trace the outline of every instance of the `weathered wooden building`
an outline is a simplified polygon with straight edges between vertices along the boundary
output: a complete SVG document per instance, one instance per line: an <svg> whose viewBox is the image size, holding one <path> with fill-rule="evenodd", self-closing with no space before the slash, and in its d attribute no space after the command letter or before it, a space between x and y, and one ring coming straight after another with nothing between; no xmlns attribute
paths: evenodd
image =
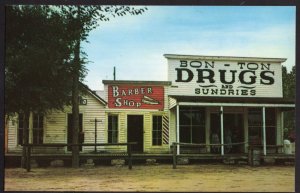
<svg viewBox="0 0 300 193"><path fill-rule="evenodd" d="M137 145L133 146L133 151L137 153L169 153L169 122L168 99L168 87L170 86L170 82L164 81L117 81L103 80L105 92L105 99L108 103L105 113L106 121L105 129L107 130L105 138L106 142L111 143L116 143L137 142ZM123 150L127 147L110 147L119 150Z"/></svg>
<svg viewBox="0 0 300 193"><path fill-rule="evenodd" d="M170 122L170 131L176 131L170 134L171 141L183 143L207 144L197 149L198 153L218 153L222 155L226 153L246 153L248 145L262 145L264 156L269 152L275 152L277 147L283 146L283 113L288 110L293 110L295 106L294 100L287 99L283 99L282 84L282 63L287 59L279 58L230 57L211 56L179 55L165 54L168 61L168 80L172 82L168 94L169 98ZM214 147L209 144L225 144L223 145ZM177 147L177 153L180 154L180 147Z"/></svg>
<svg viewBox="0 0 300 193"><path fill-rule="evenodd" d="M177 143L177 154L187 153L224 155L229 154L246 154L250 145L256 145L261 147L263 154L281 152L284 143L283 128L283 115L285 111L294 110L295 106L294 100L283 99L281 65L287 59L279 58L235 57L180 55L165 54L168 64L168 81L103 80L105 94L103 99L87 88L88 94L82 97L82 102L80 106L81 143L115 143L138 142L133 147L133 152L141 154L171 154L171 144ZM30 143L71 143L71 107L66 107L64 111L58 111L45 115L37 115L33 113L29 122L30 134ZM17 116L8 121L6 149L8 153L21 153L22 122ZM65 147L55 148L49 147L40 149L35 147L36 152L71 154L70 148ZM103 153L120 152L126 151L126 146L113 145L97 147L98 151ZM83 146L81 153L91 153L95 148L91 146ZM190 147L184 147L178 144L200 144L200 146Z"/></svg>
<svg viewBox="0 0 300 193"><path fill-rule="evenodd" d="M29 143L35 144L52 143L72 143L72 135L71 131L72 127L72 110L70 106L66 106L63 111L53 111L45 115L32 113L30 114L29 127ZM81 96L79 109L80 129L80 143L94 143L95 139L95 118L99 121L97 124L97 131L98 135L97 137L98 143L104 142L102 137L104 134L105 128L104 123L106 102L87 87L85 86L86 94ZM22 119L19 119L19 114L14 117L10 118L7 124L7 142L6 140L7 147L6 152L9 154L14 153L20 153L22 149L22 134L23 124ZM47 153L71 153L71 148L64 147L58 148L54 148L50 147L46 148L34 148L34 152ZM89 152L95 149L91 147L82 147L81 152Z"/></svg>

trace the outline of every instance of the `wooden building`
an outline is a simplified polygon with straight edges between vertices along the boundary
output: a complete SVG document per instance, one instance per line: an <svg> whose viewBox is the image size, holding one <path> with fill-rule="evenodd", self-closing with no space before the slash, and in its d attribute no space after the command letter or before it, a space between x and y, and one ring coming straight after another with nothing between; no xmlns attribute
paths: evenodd
<svg viewBox="0 0 300 193"><path fill-rule="evenodd" d="M37 144L50 143L72 143L72 135L71 131L72 125L72 110L70 106L66 106L64 111L53 111L45 115L31 113L29 123L29 143ZM86 92L87 93L81 96L79 109L80 127L80 143L95 143L95 119L97 119L97 137L98 143L104 142L101 136L104 135L104 130L105 110L106 102L87 87L85 87ZM23 125L22 121L17 114L16 116L11 118L8 122L7 137L7 154L12 154L21 153L22 149L21 142L22 144ZM34 152L47 153L60 153L67 154L71 153L71 148L64 147L60 148L49 148L34 148ZM89 152L95 149L89 145L81 149L81 152Z"/></svg>
<svg viewBox="0 0 300 193"><path fill-rule="evenodd" d="M165 54L168 61L168 80L172 83L169 89L170 130L174 132L170 136L172 142L206 144L203 148L197 149L198 153L215 153L223 155L227 153L246 153L248 145L261 145L263 148L263 154L276 151L273 147L279 147L283 145L283 113L288 110L293 110L295 106L294 100L287 99L283 99L282 86L282 77L281 64L287 59L279 58L228 57L212 56L179 55ZM177 150L177 154L186 151L178 146ZM224 145L214 147L209 144L222 144ZM235 143L237 145L225 145Z"/></svg>
<svg viewBox="0 0 300 193"><path fill-rule="evenodd" d="M176 155L188 153L212 155L241 154L246 155L249 145L256 145L261 147L263 155L270 153L282 153L283 149L279 147L284 146L283 125L283 115L285 111L295 110L295 100L283 99L282 86L282 64L287 59L277 58L231 57L183 55L166 54L168 65L168 81L103 80L104 88L104 100L94 92L87 88L87 94L81 97L80 114L81 143L107 143L114 145L98 147L86 146L82 147L81 152L88 154L96 150L101 153L113 153L127 151L127 147L113 144L117 143L138 142L131 148L135 154L166 154L170 155L172 143L177 143ZM32 113L29 122L30 133L29 141L34 144L47 143L71 143L71 107L66 107L64 111L56 111L43 116ZM22 123L17 116L8 121L7 134L7 153L21 153ZM63 147L40 148L34 148L34 152L71 154L71 148ZM195 148L180 146L180 144L201 144Z"/></svg>
<svg viewBox="0 0 300 193"><path fill-rule="evenodd" d="M168 99L168 87L170 86L170 82L164 81L121 81L103 80L105 92L105 99L108 103L105 113L106 123L105 127L107 131L106 134L105 139L107 143L116 143L137 142L137 145L133 146L133 152L138 153L169 153L169 122ZM109 147L115 151L119 150L123 151L125 147Z"/></svg>

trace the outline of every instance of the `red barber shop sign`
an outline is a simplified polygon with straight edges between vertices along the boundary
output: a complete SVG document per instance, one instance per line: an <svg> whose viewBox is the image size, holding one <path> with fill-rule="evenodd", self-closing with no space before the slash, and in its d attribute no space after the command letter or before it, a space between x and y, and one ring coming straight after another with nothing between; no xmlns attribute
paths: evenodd
<svg viewBox="0 0 300 193"><path fill-rule="evenodd" d="M164 107L164 88L161 86L139 86L119 85L109 85L108 88L108 107L110 108L133 109L163 109Z"/></svg>

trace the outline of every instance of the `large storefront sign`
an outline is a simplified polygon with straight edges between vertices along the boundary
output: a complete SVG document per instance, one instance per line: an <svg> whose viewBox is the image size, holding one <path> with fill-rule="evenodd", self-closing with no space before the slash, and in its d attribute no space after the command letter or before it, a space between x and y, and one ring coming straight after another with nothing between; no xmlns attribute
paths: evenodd
<svg viewBox="0 0 300 193"><path fill-rule="evenodd" d="M149 86L147 85L143 86L121 85L109 85L108 88L108 106L109 108L132 109L163 109L164 107L164 87L162 86Z"/></svg>
<svg viewBox="0 0 300 193"><path fill-rule="evenodd" d="M172 85L170 91L170 95L203 96L250 97L282 97L282 79L281 62L257 62L235 61L224 61L202 60L185 60L169 59L169 81L172 81Z"/></svg>

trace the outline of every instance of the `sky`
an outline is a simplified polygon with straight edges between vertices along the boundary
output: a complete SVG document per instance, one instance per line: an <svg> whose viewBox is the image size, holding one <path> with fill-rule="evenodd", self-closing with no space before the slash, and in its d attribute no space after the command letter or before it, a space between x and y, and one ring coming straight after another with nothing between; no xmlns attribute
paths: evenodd
<svg viewBox="0 0 300 193"><path fill-rule="evenodd" d="M167 81L167 59L162 55L167 54L201 55L214 56L266 57L277 58L288 58L283 64L289 71L295 63L295 46L296 6L290 6L180 6L147 6L148 10L141 15L135 16L128 16L112 18L109 22L101 22L97 28L90 32L88 39L89 43L82 43L82 50L87 54L89 63L87 65L88 73L84 82L93 90L103 90L103 85L102 80L113 80L113 67L116 66L116 80L142 80Z"/></svg>

